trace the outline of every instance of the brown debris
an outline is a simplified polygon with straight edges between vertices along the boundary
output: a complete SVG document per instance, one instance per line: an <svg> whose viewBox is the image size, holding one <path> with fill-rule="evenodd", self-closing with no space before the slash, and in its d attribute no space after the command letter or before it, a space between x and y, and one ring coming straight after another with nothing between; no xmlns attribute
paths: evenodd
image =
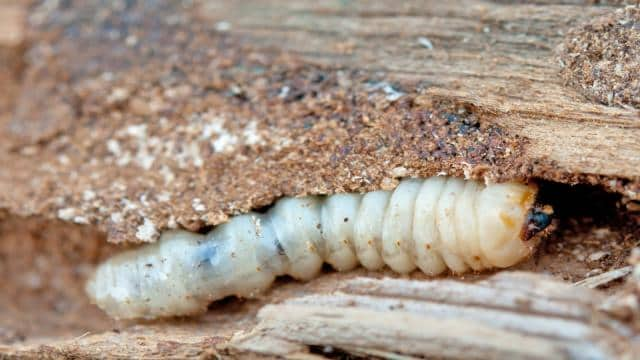
<svg viewBox="0 0 640 360"><path fill-rule="evenodd" d="M222 222L230 215L270 205L281 196L393 188L400 177L447 174L494 181L535 178L556 210L556 230L533 257L517 266L517 270L548 274L566 282L575 282L623 267L640 238L640 218L632 213L640 199L638 120L636 109L604 106L587 101L577 92L562 85L551 51L570 27L611 11L606 5L621 1L500 1L428 2L408 0L391 7L383 2L290 2L286 7L279 1L70 1L34 2L19 41L0 42L0 107L0 204L10 215L0 212L0 278L4 279L0 296L0 356L91 358L102 357L216 357L229 355L228 341L238 332L253 329L259 308L310 293L328 294L355 277L400 277L388 271L373 273L360 269L347 273L329 272L306 284L282 278L265 296L255 300L224 299L199 318L139 324L113 322L88 302L83 290L85 277L96 262L121 248L106 243L153 241L164 228L179 227L197 230ZM606 312L640 330L637 271L626 281L608 279L595 294L614 294ZM393 352L351 347L348 352L362 356L393 356ZM27 15L26 1L20 3L22 21L0 22L19 30ZM419 285L428 278L417 271L401 280ZM577 190L576 183L590 184L604 199ZM491 274L452 276L466 283L485 279ZM287 343L291 351L306 351L306 345ZM430 40L432 49L420 43L421 36ZM1 7L18 2L0 0ZM575 209L596 210L585 215Z"/></svg>
<svg viewBox="0 0 640 360"><path fill-rule="evenodd" d="M82 224L90 224L107 233L110 242L153 242L163 229L179 227L196 230L225 221L228 216L269 205L283 195L319 194L392 188L400 177L433 175L441 173L495 181L536 177L569 183L601 184L632 199L640 197L640 184L633 161L636 144L617 128L627 123L628 114L619 112L604 118L621 120L619 126L599 126L615 133L602 133L601 141L631 143L616 154L614 167L602 168L601 153L564 143L544 124L563 124L563 119L544 120L523 118L534 105L499 101L477 90L460 97L450 92L475 86L475 75L440 88L421 80L399 81L396 73L318 63L254 41L234 23L208 17L225 15L194 2L191 6L174 2L117 2L108 4L96 0L60 2L35 6L29 18L29 40L23 84L13 115L0 133L0 161L7 166L0 167L0 206L20 215L36 214ZM560 128L561 133L589 148L593 141L571 128ZM559 116L557 110L543 109L539 116ZM500 81L495 85L499 94L509 92ZM497 19L511 13L501 7ZM440 65L469 67L448 61ZM492 44L474 32L474 39ZM542 36L553 36L541 26ZM590 133L594 130L581 126L579 130ZM474 71L486 71L484 64ZM484 92L493 86L481 85Z"/></svg>
<svg viewBox="0 0 640 360"><path fill-rule="evenodd" d="M25 34L25 26L26 10L25 1L11 1L11 2L3 0L0 4L2 8L2 12L0 12L0 47L8 47L8 48L21 46L24 42Z"/></svg>
<svg viewBox="0 0 640 360"><path fill-rule="evenodd" d="M84 292L84 282L91 272L96 262L113 253L114 248L107 246L104 236L87 227L56 221L51 221L35 218L23 219L0 214L0 276L3 280L0 295L0 344L14 343L29 340L54 336L65 337L76 337L88 331L92 332L102 328L111 321L99 310L87 302Z"/></svg>
<svg viewBox="0 0 640 360"><path fill-rule="evenodd" d="M628 106L640 108L640 8L634 5L616 11L579 26L568 32L565 40L557 50L560 61L563 67L561 73L566 82L577 89L590 99L609 105Z"/></svg>
<svg viewBox="0 0 640 360"><path fill-rule="evenodd" d="M70 8L35 9L35 44L29 51L29 64L22 93L12 121L1 136L10 151L0 155L8 166L0 170L0 189L13 189L0 194L0 205L18 214L50 214L65 221L95 225L108 233L110 241L154 241L163 229L179 227L195 230L224 221L227 216L270 204L283 195L321 194L348 191L363 191L394 187L398 177L433 175L439 173L495 180L530 177L531 166L522 162L526 139L513 135L496 125L481 123L471 107L446 101L425 101L416 89L387 83L384 76L352 71L340 71L304 64L283 54L258 52L237 45L214 25L190 20L188 10L175 18L158 16L173 8L172 2L154 8L132 3L129 8L106 7L95 22L89 15L95 8L82 1Z"/></svg>
<svg viewBox="0 0 640 360"><path fill-rule="evenodd" d="M3 128L10 119L19 90L24 64L23 57L26 46L26 19L27 15L26 6L23 1L0 1L0 85L2 89L0 97L0 128Z"/></svg>

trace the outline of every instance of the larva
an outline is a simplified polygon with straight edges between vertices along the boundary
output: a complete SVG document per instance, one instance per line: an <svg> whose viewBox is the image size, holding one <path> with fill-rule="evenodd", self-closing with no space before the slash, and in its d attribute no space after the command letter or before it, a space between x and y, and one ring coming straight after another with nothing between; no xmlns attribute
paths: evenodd
<svg viewBox="0 0 640 360"><path fill-rule="evenodd" d="M87 291L92 300L112 317L121 319L148 318L193 314L204 311L211 301L232 295L251 298L268 288L277 276L288 274L296 279L309 280L318 274L324 261L339 271L347 271L360 264L373 271L386 265L398 273L408 273L417 268L429 275L437 275L448 269L455 273L511 266L529 256L535 247L539 236L534 236L549 225L549 214L533 206L538 187L533 184L505 183L491 185L449 177L432 177L425 180L404 179L394 191L376 191L363 194L341 194L280 199L266 214L250 213L237 216L204 235L182 231L166 231L158 242L119 254L100 265L87 285Z"/></svg>

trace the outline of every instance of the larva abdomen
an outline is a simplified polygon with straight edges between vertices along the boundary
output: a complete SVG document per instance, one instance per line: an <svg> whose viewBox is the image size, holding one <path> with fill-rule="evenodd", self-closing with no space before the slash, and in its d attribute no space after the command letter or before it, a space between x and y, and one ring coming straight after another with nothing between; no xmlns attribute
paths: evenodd
<svg viewBox="0 0 640 360"><path fill-rule="evenodd" d="M325 246L323 257L334 268L339 271L346 271L355 268L358 264L353 243L353 229L359 206L361 201L362 195L358 194L338 194L328 197L324 202L321 211L321 225L322 239Z"/></svg>
<svg viewBox="0 0 640 360"><path fill-rule="evenodd" d="M393 192L377 191L365 194L338 194L324 197L314 196L281 199L265 214L250 213L234 217L204 236L183 231L164 232L159 242L120 254L100 265L86 289L95 303L115 318L148 318L191 314L203 311L210 302L230 295L252 297L269 287L276 277L287 274L301 280L308 280L318 274L324 261L341 271L352 269L360 263L373 271L387 265L396 272L407 273L417 268L429 275L437 275L448 269L457 273L467 271L510 266L524 259L533 251L536 242L525 238L537 188L533 185L513 183L487 185L455 178L433 177L425 180L405 179Z"/></svg>
<svg viewBox="0 0 640 360"><path fill-rule="evenodd" d="M381 255L382 243L382 236L381 236L386 207L390 197L390 192L384 191L374 191L363 195L355 222L354 227L354 242L357 256L360 263L369 270L377 270L383 267L384 263Z"/></svg>
<svg viewBox="0 0 640 360"><path fill-rule="evenodd" d="M416 195L420 189L422 182L415 179L409 179L400 183L396 190L392 194L386 209L383 221L382 238L382 253L383 261L394 271L400 273L409 273L415 269L416 265L412 255L414 252L413 231L412 227L413 221Z"/></svg>

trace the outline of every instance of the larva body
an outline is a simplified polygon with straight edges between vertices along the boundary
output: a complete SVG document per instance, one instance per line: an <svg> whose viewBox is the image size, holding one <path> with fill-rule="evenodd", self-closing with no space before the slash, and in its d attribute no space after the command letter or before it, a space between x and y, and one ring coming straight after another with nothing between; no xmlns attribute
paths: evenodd
<svg viewBox="0 0 640 360"><path fill-rule="evenodd" d="M398 273L409 273L417 268L429 275L437 275L448 269L455 273L513 265L530 255L536 244L525 235L537 190L536 186L513 183L485 185L478 182L446 177L432 177L425 180L404 179L394 191L377 191L364 194L341 194L280 199L266 214L250 213L237 216L204 235L181 231L166 231L159 242L120 254L101 264L87 286L87 291L94 302L113 317L122 319L159 317L192 314L204 311L211 301L232 295L251 298L269 287L276 277L286 274L303 281L316 277L325 261L339 271L347 271L360 264L373 271L386 265Z"/></svg>

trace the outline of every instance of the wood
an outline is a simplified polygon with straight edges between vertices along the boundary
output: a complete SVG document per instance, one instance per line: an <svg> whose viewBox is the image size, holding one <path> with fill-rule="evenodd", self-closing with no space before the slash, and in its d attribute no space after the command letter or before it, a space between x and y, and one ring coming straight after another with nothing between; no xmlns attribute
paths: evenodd
<svg viewBox="0 0 640 360"><path fill-rule="evenodd" d="M5 47L10 48L17 47L23 44L25 36L25 26L27 11L23 1L11 2L0 1L0 48Z"/></svg>
<svg viewBox="0 0 640 360"><path fill-rule="evenodd" d="M9 76L0 82L10 95L0 97L0 126L9 120L12 107L19 80L23 80L22 109L34 110L34 117L13 118L14 130L24 125L27 142L11 143L1 129L0 146L12 145L0 158L0 207L13 214L53 217L83 224L100 235L94 247L104 247L106 231L111 241L132 241L138 225L151 218L160 231L172 222L195 231L225 220L227 215L267 206L282 195L374 190L400 176L431 175L445 170L460 175L467 159L454 156L425 160L437 153L424 147L404 144L413 138L399 130L406 120L420 131L421 111L432 111L436 120L462 107L485 127L493 124L505 130L504 139L516 134L515 160L489 164L495 168L512 166L505 176L542 178L560 182L600 184L631 199L640 199L640 117L637 110L593 104L561 81L554 51L568 29L615 9L589 0L491 1L343 1L207 0L188 2L157 1L147 8L143 2L64 1L60 9L37 8L46 26L31 28L32 40L48 57L33 56L22 75L27 11L3 12L14 2L0 0L0 51L10 48ZM630 339L639 332L617 318L638 317L637 276L628 294L612 304L601 292L552 281L531 274L500 275L481 282L358 279L344 282L352 274L329 274L311 284L285 284L287 291L274 290L262 300L217 304L201 318L146 324L113 324L82 298L82 279L76 279L68 302L92 309L74 314L100 330L81 332L0 345L0 356L92 358L103 357L144 358L243 356L322 358L310 351L310 344L359 356L404 359L416 356L537 358L630 357L639 349ZM161 152L148 170L135 162L120 167L121 154L110 154L109 140L117 139L123 152L147 160L149 149L209 149L198 140L204 130L190 123L211 109L227 119L228 134L240 138L255 120L263 138L290 141L288 152L259 153L249 146L228 154L205 152L204 166L175 166L176 152ZM386 81L405 97L378 108L378 101L354 101L380 94L367 91L366 78ZM38 226L29 231L42 255L26 254L28 259L54 259L39 235L53 233ZM290 101L279 93L286 84L318 95ZM34 307L34 317L57 319L68 317L45 305ZM194 213L192 198L204 200L210 213ZM71 242L67 229L53 248L66 250ZM144 143L138 133L143 123L154 142ZM308 86L318 72L330 80L323 84ZM75 259L64 256L69 272L76 271ZM119 22L129 3L133 4L126 24ZM257 327L253 315L261 305L270 303L260 313ZM9 270L11 284L24 281ZM545 255L565 262L565 253ZM59 276L62 271L53 264L49 273ZM128 36L112 38L114 29ZM533 269L544 272L549 261ZM83 233L78 243L91 244ZM57 294L45 288L47 300ZM122 226L109 223L120 217ZM567 271L550 271L562 277ZM453 131L451 139L464 137ZM39 299L40 293L24 292Z"/></svg>
<svg viewBox="0 0 640 360"><path fill-rule="evenodd" d="M640 174L640 118L638 110L610 107L590 102L562 83L558 74L560 66L554 55L554 50L570 27L611 11L608 7L588 7L571 2L554 1L548 5L485 1L406 1L392 5L373 1L303 1L283 6L279 1L205 2L202 15L214 21L225 21L230 23L228 33L241 35L244 42L264 49L273 48L286 50L311 62L335 68L352 68L385 75L389 80L405 84L405 88L419 85L427 96L471 105L483 115L483 120L500 125L530 140L527 156L540 161L551 161L564 171L585 174L598 174L637 179ZM434 49L429 49L419 43L420 36L429 39Z"/></svg>
<svg viewBox="0 0 640 360"><path fill-rule="evenodd" d="M26 5L21 1L16 2L0 1L0 86L3 90L0 99L0 127L8 121L10 114L13 110L14 105L20 84L22 70L24 66L23 56L25 48L26 28L26 20L27 16Z"/></svg>
<svg viewBox="0 0 640 360"><path fill-rule="evenodd" d="M417 356L457 359L467 358L562 359L631 359L632 352L640 350L638 340L632 337L638 332L614 316L621 309L612 299L594 290L577 287L533 273L516 272L498 274L481 281L473 282L445 280L414 280L383 278L345 277L335 273L332 279L317 279L321 286L311 286L305 292L298 286L290 286L289 290L280 288L263 301L266 305L258 312L256 325L253 319L253 304L223 308L219 305L200 319L134 324L113 324L113 330L82 333L71 339L42 339L22 344L0 345L0 354L12 356L94 358L103 356L125 358L135 357L154 358L235 357L281 357L303 359L324 358L323 354L311 353L309 346L366 357L375 356L392 359L411 359ZM341 277L344 282L335 288ZM284 302L277 304L284 294Z"/></svg>
<svg viewBox="0 0 640 360"><path fill-rule="evenodd" d="M357 278L346 283L334 294L313 295L289 300L280 305L267 305L259 313L260 324L249 333L236 335L230 342L236 350L283 356L300 351L296 344L331 347L355 354L362 353L371 356L382 354L389 358L405 356L436 357L451 359L476 359L499 358L522 359L593 359L624 358L632 353L631 329L609 316L598 312L597 308L603 299L598 293L585 289L580 289L542 276L525 273L503 273L475 284L444 280L420 281Z"/></svg>
<svg viewBox="0 0 640 360"><path fill-rule="evenodd" d="M554 50L569 29L615 9L611 6L579 5L575 2L539 3L480 1L404 1L393 5L364 1L293 2L231 1L193 1L188 5L167 1L151 6L135 3L105 5L98 1L37 8L31 30L33 44L14 114L0 133L0 161L10 165L0 170L0 206L20 215L42 215L79 223L90 223L107 233L111 242L155 241L163 230L176 225L194 231L224 222L229 216L268 206L282 196L370 191L393 187L399 177L424 177L442 173L491 181L542 179L558 182L595 184L633 199L640 199L640 124L638 110L594 104L561 82ZM195 211L193 203L202 202L204 212Z"/></svg>
<svg viewBox="0 0 640 360"><path fill-rule="evenodd" d="M577 282L573 285L578 286L582 286L590 288L596 288L607 284L618 279L623 278L630 274L633 270L633 266L628 266L609 271L602 274L596 275Z"/></svg>

